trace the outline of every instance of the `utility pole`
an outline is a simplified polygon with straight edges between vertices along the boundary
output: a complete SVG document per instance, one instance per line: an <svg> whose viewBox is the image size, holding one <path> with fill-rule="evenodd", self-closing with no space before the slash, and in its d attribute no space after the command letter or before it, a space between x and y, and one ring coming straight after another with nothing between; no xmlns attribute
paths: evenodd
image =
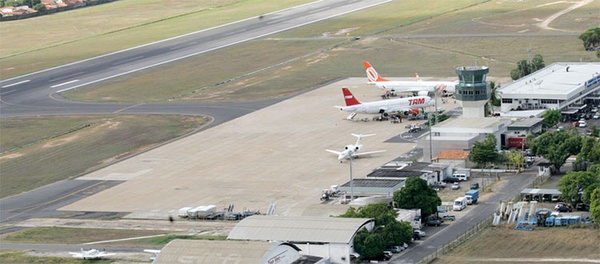
<svg viewBox="0 0 600 264"><path fill-rule="evenodd" d="M353 200L353 182L352 165L352 155L350 155L349 158L350 175L350 202L354 201Z"/></svg>

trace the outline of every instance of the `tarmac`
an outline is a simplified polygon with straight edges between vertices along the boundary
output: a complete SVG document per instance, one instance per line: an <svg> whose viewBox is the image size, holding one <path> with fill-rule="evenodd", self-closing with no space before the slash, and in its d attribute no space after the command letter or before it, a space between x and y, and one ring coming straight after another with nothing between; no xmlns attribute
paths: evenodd
<svg viewBox="0 0 600 264"><path fill-rule="evenodd" d="M332 214L327 204L321 204L320 197L322 189L326 189L333 185L342 185L350 180L349 162L340 163L334 155L324 149L342 150L345 145L354 143L356 139L351 133L376 135L362 139L363 151L387 150L384 152L353 160L352 165L353 178L363 178L374 169L410 151L415 147L415 143L390 140L406 131L405 125L425 121L403 119L403 123L392 123L388 121L346 121L347 113L333 107L344 104L341 88L346 85L361 102L381 100L382 91L365 83L364 77L346 79L305 93L133 157L78 178L89 180L115 180L123 183L59 209L71 211L128 212L127 218L160 219L177 215L178 209L186 206L215 205L219 208L235 207L233 211L256 210L265 213L271 204L275 205L274 215L301 216L328 216ZM371 120L373 116L359 114L353 119L362 120ZM458 106L451 102L437 106L450 107ZM345 206L337 206L334 211L345 211Z"/></svg>

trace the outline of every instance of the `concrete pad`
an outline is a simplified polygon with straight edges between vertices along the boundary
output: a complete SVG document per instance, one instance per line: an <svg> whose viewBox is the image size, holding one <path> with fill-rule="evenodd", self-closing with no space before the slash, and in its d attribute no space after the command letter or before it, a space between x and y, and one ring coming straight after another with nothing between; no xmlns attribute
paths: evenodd
<svg viewBox="0 0 600 264"><path fill-rule="evenodd" d="M301 208L310 207L320 203L321 190L335 184L341 185L349 180L349 163L338 163L335 155L328 153L325 149L341 150L347 144L353 144L356 139L350 133L377 134L363 139L364 151L383 150L387 151L353 161L353 178L363 178L374 169L412 149L413 143L386 143L385 141L405 131L406 120L401 125L388 122L357 122L344 120L348 114L332 107L344 104L341 87L348 86L358 99L365 102L380 100L381 90L366 84L364 77L348 79L314 90L147 152L84 176L79 179L110 180L124 180L121 184L67 206L60 210L89 211L131 212L130 218L163 218L169 215L175 215L180 207L216 204L218 208L226 208L231 204L235 205L234 212L244 209L266 211L270 203L276 203L275 215L291 215L295 212L307 213ZM356 118L373 117L358 114Z"/></svg>

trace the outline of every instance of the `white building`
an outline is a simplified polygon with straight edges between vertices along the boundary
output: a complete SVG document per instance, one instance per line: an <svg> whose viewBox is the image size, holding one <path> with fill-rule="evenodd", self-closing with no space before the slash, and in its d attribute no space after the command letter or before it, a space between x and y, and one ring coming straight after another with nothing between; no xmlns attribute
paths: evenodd
<svg viewBox="0 0 600 264"><path fill-rule="evenodd" d="M555 109L559 108L565 110L578 105L583 107L586 97L597 98L600 87L600 63L592 63L557 62L505 86L499 88L498 94L502 99L501 112L505 113L510 111L525 110L548 109Z"/></svg>

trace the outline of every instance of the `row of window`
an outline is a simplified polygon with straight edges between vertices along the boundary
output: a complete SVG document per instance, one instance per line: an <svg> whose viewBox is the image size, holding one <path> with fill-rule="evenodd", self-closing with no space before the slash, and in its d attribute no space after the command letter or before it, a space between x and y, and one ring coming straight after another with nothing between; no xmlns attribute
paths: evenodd
<svg viewBox="0 0 600 264"><path fill-rule="evenodd" d="M543 104L559 104L558 99L539 99L540 103ZM502 98L502 103L508 104L512 104L513 103L513 99L509 98ZM518 101L516 98L515 101ZM536 100L535 98L534 100Z"/></svg>

